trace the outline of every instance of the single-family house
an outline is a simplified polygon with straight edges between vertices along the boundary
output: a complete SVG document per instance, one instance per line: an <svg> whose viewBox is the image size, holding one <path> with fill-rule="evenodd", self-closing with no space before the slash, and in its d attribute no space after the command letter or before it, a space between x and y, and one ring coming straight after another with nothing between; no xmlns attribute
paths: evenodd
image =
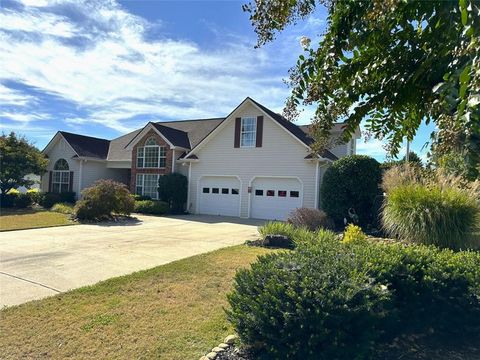
<svg viewBox="0 0 480 360"><path fill-rule="evenodd" d="M48 172L42 177L41 190L53 192L74 191L79 198L82 189L91 186L97 179L112 179L125 183L133 193L158 198L157 187L159 176L175 172L188 176L188 198L186 209L189 213L219 215L264 219L285 219L292 210L299 207L320 208L320 187L325 170L334 161L342 157L356 152L356 141L361 134L358 130L350 142L335 146L319 155L313 155L310 147L313 141L308 134L308 126L298 126L250 98L246 99L224 118L160 122L150 122L142 128L112 140L108 140L61 131L57 132L43 151L49 158ZM336 124L332 130L332 137L341 136L342 124Z"/></svg>

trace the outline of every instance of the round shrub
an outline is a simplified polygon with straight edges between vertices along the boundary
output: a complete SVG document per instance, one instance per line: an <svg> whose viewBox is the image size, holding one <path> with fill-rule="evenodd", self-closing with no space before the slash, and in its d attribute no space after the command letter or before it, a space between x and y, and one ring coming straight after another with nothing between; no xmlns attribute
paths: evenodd
<svg viewBox="0 0 480 360"><path fill-rule="evenodd" d="M57 203L61 203L61 197L59 193L44 193L40 195L39 194L39 199L38 201L39 205L40 205L45 208L48 209L52 207Z"/></svg>
<svg viewBox="0 0 480 360"><path fill-rule="evenodd" d="M355 243L362 243L366 241L367 237L360 227L353 224L349 224L346 228L344 232L342 241L344 244Z"/></svg>
<svg viewBox="0 0 480 360"><path fill-rule="evenodd" d="M293 252L272 254L262 257L248 270L239 270L235 278L234 290L228 297L231 309L227 310L227 315L243 342L252 348L259 359L360 359L375 358L375 350L392 341L395 337L429 333L445 336L461 336L480 332L480 252L441 250L432 246L372 243L367 242L343 244L324 234L321 241L300 246Z"/></svg>
<svg viewBox="0 0 480 360"><path fill-rule="evenodd" d="M138 200L140 201L135 201L134 210L134 212L139 213L147 214L162 215L168 213L169 209L169 207L168 203L162 201L148 200Z"/></svg>
<svg viewBox="0 0 480 360"><path fill-rule="evenodd" d="M87 188L82 191L82 200L78 201L74 208L75 217L81 220L99 220L111 217L113 214L128 215L134 210L134 200L126 186L127 185L111 180L97 180L92 187Z"/></svg>
<svg viewBox="0 0 480 360"><path fill-rule="evenodd" d="M480 202L459 189L451 188L441 188L437 186L428 186L416 184L398 186L390 190L385 202L382 214L383 225L386 232L403 240L425 244L431 244L443 247L455 249L465 248L471 245L471 241L476 231L480 231Z"/></svg>
<svg viewBox="0 0 480 360"><path fill-rule="evenodd" d="M10 194L12 193L2 194L4 193L0 194L0 207L3 208L10 208L14 207L15 202L16 198L16 194Z"/></svg>
<svg viewBox="0 0 480 360"><path fill-rule="evenodd" d="M374 159L370 157L361 155L351 155L336 161L327 169L324 175L321 187L321 201L323 210L332 218L337 226L342 226L345 217L349 221L353 220L349 217L349 210L352 209L358 216L359 223L363 226L371 224L375 221L374 203L376 196L380 194L379 185L381 181L381 173L380 164Z"/></svg>
<svg viewBox="0 0 480 360"><path fill-rule="evenodd" d="M302 227L307 229L311 231L315 231L321 229L333 229L334 227L333 221L327 216L325 212L317 209L309 208L297 208L291 212L287 221L290 224L298 228Z"/></svg>
<svg viewBox="0 0 480 360"><path fill-rule="evenodd" d="M381 287L372 285L367 273L358 269L355 258L349 252L341 251L341 245L332 234L318 242L322 245L311 247L299 247L297 251L266 255L260 258L249 270L243 269L238 271L235 277L234 290L228 297L231 309L227 311L227 316L244 343L253 347L255 358L264 359L342 359L365 358L371 351L376 340L382 336L382 324L386 312L385 308L389 303L389 293L383 291Z"/></svg>

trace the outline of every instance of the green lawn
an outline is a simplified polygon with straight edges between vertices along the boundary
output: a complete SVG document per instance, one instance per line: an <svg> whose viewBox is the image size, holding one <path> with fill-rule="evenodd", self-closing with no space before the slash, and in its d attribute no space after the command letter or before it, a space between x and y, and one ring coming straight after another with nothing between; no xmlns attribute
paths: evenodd
<svg viewBox="0 0 480 360"><path fill-rule="evenodd" d="M6 309L0 312L0 346L3 358L13 359L24 358L77 358L81 359L100 358L144 359L148 358L180 360L196 359L223 340L232 330L225 318L223 309L227 304L225 294L231 289L232 279L237 269L248 265L260 255L270 251L262 248L242 246L236 246L193 257L130 275L108 280L96 285L79 289L53 297Z"/></svg>
<svg viewBox="0 0 480 360"><path fill-rule="evenodd" d="M69 215L60 213L43 210L26 209L18 210L10 210L6 211L2 209L0 212L0 231L25 229L46 227L68 225L74 224L76 223L69 218Z"/></svg>

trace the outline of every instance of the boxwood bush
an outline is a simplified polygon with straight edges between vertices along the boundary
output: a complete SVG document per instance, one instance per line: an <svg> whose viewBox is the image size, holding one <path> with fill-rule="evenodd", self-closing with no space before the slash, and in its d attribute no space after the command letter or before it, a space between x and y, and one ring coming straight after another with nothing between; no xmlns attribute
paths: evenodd
<svg viewBox="0 0 480 360"><path fill-rule="evenodd" d="M384 228L386 232L403 240L457 249L465 248L476 245L471 243L475 232L480 231L480 202L466 192L453 188L441 188L437 186L429 186L418 184L396 186L390 190L385 202L382 216Z"/></svg>
<svg viewBox="0 0 480 360"><path fill-rule="evenodd" d="M370 157L362 155L351 155L336 161L326 170L321 187L321 196L322 208L334 221L337 227L343 226L343 219L351 220L349 216L349 209L353 209L358 216L359 224L363 226L374 223L375 219L374 203L375 199L380 193L379 185L381 181L381 173L380 164L374 159Z"/></svg>
<svg viewBox="0 0 480 360"><path fill-rule="evenodd" d="M135 201L134 210L134 212L139 213L147 214L162 215L168 213L169 209L169 207L168 203L162 201L148 200L137 200L139 201Z"/></svg>
<svg viewBox="0 0 480 360"><path fill-rule="evenodd" d="M227 296L231 307L227 311L227 316L239 335L243 343L251 347L258 359L362 359L375 358L375 350L400 335L425 333L462 335L470 332L474 333L480 331L480 252L455 252L421 245L385 244L367 242L344 244L335 239L334 233L317 242L301 244L295 251L272 254L262 257L248 269L239 270L235 276L234 291Z"/></svg>

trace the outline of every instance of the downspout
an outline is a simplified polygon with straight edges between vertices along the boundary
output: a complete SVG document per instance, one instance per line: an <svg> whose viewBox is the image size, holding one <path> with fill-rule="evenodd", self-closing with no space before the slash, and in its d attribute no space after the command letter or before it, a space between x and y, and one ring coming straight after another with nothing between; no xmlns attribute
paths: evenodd
<svg viewBox="0 0 480 360"><path fill-rule="evenodd" d="M187 184L188 188L187 195L187 212L189 211L191 206L190 202L191 198L191 186L190 182L191 176L191 167L192 163L190 161L188 164L189 167L188 172Z"/></svg>
<svg viewBox="0 0 480 360"><path fill-rule="evenodd" d="M84 160L80 160L79 168L78 185L77 199L79 199L81 194L82 185L82 181L83 165Z"/></svg>

